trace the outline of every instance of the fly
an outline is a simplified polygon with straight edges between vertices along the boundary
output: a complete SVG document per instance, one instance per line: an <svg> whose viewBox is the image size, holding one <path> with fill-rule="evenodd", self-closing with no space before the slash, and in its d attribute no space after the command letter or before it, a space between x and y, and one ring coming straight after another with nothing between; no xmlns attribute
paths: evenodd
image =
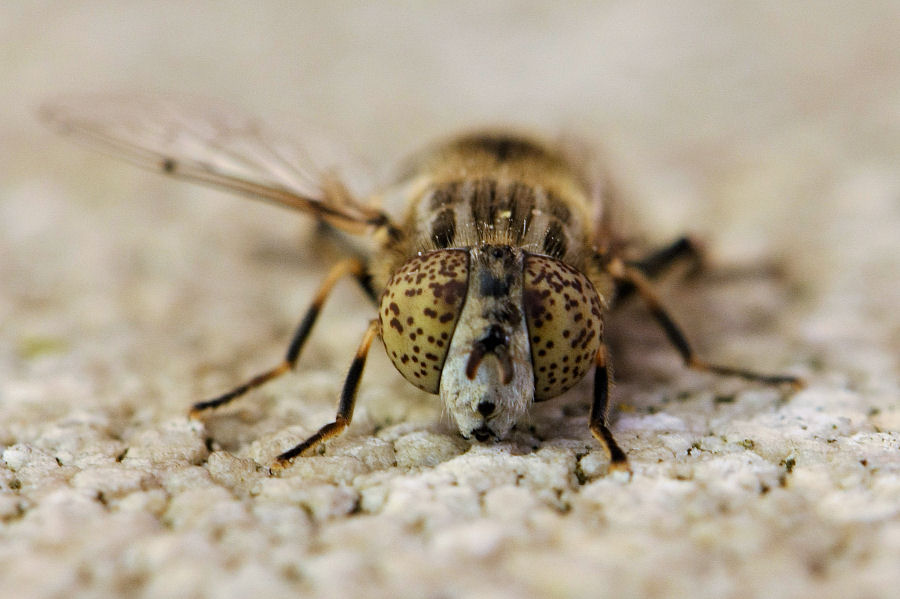
<svg viewBox="0 0 900 599"><path fill-rule="evenodd" d="M393 185L365 200L356 197L338 178L321 174L309 153L265 130L260 123L235 111L155 98L94 98L52 103L42 113L59 130L96 144L142 166L177 178L225 189L309 214L340 232L374 237L380 247L367 258L349 258L334 265L316 293L279 364L220 396L193 405L191 417L201 416L292 370L335 283L346 275L356 279L377 307L360 342L344 382L335 418L307 439L278 456L273 467L282 468L297 456L310 454L350 425L368 352L375 339L381 337L387 355L404 378L422 390L439 395L463 437L484 441L503 439L534 403L551 399L569 390L593 368L594 388L588 426L616 469L628 469L626 454L615 441L608 424L610 378L609 356L603 340L604 315L616 297L637 292L689 368L776 385L803 386L799 378L713 364L698 357L654 290L649 279L680 259L697 253L686 238L638 262L626 260L610 220L608 202L600 181L561 148L506 131L479 131L442 142L416 156ZM405 214L397 221L379 206L393 199L405 204Z"/></svg>

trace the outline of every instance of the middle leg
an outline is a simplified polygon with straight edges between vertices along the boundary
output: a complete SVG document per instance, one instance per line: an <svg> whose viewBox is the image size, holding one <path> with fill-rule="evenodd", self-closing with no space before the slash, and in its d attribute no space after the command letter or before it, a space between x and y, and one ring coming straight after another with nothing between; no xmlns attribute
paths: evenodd
<svg viewBox="0 0 900 599"><path fill-rule="evenodd" d="M798 389L804 386L803 379L790 375L771 375L759 373L751 370L709 363L698 356L688 342L685 335L663 306L650 282L642 272L635 268L627 265L619 259L609 261L606 268L615 280L631 285L644 301L651 314L663 329L668 339L679 353L687 366L692 369L730 376L735 376L774 385L786 384Z"/></svg>
<svg viewBox="0 0 900 599"><path fill-rule="evenodd" d="M693 238L685 236L637 261L628 261L628 266L635 268L649 278L654 278L661 275L680 260L689 260L691 264L689 274L693 274L699 271L703 265L703 253L702 246ZM630 296L635 292L635 286L627 281L617 281L615 297L618 302Z"/></svg>
<svg viewBox="0 0 900 599"><path fill-rule="evenodd" d="M204 412L227 404L254 389L290 371L294 367L326 300L337 281L347 274L352 274L369 294L371 289L367 273L361 261L356 259L349 259L338 263L330 271L321 285L305 315L295 331L285 357L277 366L255 376L228 392L212 399L195 403L192 407L190 413L191 418L197 418Z"/></svg>

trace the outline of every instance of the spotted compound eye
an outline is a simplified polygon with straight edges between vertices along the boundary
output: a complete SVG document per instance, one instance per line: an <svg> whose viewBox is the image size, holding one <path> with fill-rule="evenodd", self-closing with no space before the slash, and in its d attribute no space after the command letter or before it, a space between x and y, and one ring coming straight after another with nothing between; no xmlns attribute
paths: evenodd
<svg viewBox="0 0 900 599"><path fill-rule="evenodd" d="M527 255L524 264L524 286L523 291L526 320L530 340L535 383L535 400L546 400L560 395L580 380L594 363L602 338L602 314L598 295L587 277L576 269L556 259L538 255Z"/></svg>
<svg viewBox="0 0 900 599"><path fill-rule="evenodd" d="M395 366L409 382L430 393L438 393L441 374L453 334L461 313L468 286L468 251L460 249L433 251L410 259L393 274L382 295L379 310L383 341L388 355Z"/></svg>

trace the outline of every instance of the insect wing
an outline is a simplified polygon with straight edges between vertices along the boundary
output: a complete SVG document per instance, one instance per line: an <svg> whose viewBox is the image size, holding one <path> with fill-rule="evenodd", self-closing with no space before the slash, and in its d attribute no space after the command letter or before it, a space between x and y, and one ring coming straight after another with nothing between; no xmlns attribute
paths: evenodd
<svg viewBox="0 0 900 599"><path fill-rule="evenodd" d="M359 203L345 186L304 148L267 129L261 122L229 106L206 100L147 96L82 96L55 100L41 107L41 117L56 129L142 167L178 178L221 188L312 214L346 232L361 233L385 219L377 209Z"/></svg>

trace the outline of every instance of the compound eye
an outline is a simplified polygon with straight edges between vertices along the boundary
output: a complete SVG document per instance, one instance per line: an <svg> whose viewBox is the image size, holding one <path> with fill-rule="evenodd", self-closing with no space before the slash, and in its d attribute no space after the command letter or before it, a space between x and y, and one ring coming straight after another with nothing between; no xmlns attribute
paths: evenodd
<svg viewBox="0 0 900 599"><path fill-rule="evenodd" d="M409 382L430 393L438 393L441 374L453 334L463 308L468 284L468 251L461 249L433 251L410 259L393 274L382 295L379 310L383 342L388 355L397 369Z"/></svg>
<svg viewBox="0 0 900 599"><path fill-rule="evenodd" d="M596 291L586 276L576 269L556 259L539 255L529 255L525 257L523 296L527 327L530 340L535 383L535 400L546 400L560 395L580 380L594 363L602 338L602 315L600 302Z"/></svg>

